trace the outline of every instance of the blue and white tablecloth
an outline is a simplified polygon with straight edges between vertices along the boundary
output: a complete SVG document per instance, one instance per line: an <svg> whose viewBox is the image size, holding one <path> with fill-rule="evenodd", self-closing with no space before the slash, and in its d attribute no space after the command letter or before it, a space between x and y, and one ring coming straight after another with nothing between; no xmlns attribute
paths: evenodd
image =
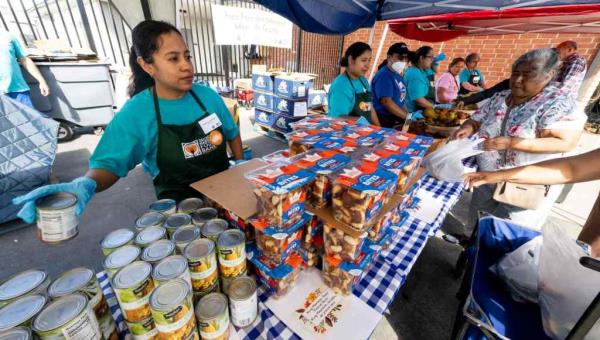
<svg viewBox="0 0 600 340"><path fill-rule="evenodd" d="M397 237L387 249L381 252L380 256L375 260L372 266L355 288L353 294L382 315L393 301L407 277L414 264L424 248L429 237L433 236L440 227L448 212L460 197L463 190L463 184L440 181L426 174L421 180L421 187L416 194L417 198L420 192L426 191L444 201L443 207L432 224L428 224L410 216L400 229L401 237ZM243 339L300 339L282 322L266 307L265 302L268 298L263 289L259 287L259 318L251 325L237 331L239 337ZM115 297L105 273L99 273L98 276L122 336L126 335L126 327ZM474 167L473 162L465 162L466 167Z"/></svg>

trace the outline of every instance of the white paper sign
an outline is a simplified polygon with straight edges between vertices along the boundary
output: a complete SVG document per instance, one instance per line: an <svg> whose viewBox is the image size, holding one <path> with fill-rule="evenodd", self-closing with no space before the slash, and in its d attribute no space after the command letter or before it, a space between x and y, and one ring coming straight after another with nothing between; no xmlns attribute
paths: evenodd
<svg viewBox="0 0 600 340"><path fill-rule="evenodd" d="M276 14L257 9L254 9L217 5L212 4L212 19L215 36L215 45L256 45L269 46L283 48L292 48L292 33L293 27L292 23L283 17Z"/></svg>
<svg viewBox="0 0 600 340"><path fill-rule="evenodd" d="M432 224L436 220L440 213L443 207L444 203L442 199L434 197L433 193L425 190L421 190L417 193L417 197L421 199L420 203L416 209L408 209L407 211L412 217L420 220L428 224Z"/></svg>
<svg viewBox="0 0 600 340"><path fill-rule="evenodd" d="M354 295L348 296L337 295L324 284L321 277L321 272L312 268L301 273L295 286L288 294L278 300L270 298L266 303L267 307L282 321L298 335L304 339L330 339L334 340L345 339L367 339L383 316Z"/></svg>

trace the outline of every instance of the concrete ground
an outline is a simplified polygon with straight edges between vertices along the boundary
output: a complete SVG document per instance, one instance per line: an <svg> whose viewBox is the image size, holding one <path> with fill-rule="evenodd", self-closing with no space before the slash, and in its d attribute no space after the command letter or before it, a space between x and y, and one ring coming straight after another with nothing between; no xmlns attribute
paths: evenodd
<svg viewBox="0 0 600 340"><path fill-rule="evenodd" d="M87 266L96 270L101 270L102 253L98 242L110 231L122 227L131 227L138 216L144 213L155 197L150 177L138 167L107 191L96 195L81 218L79 235L73 239L57 245L44 244L37 240L34 226L25 226L17 221L0 225L0 258L4 259L0 275L0 281L19 271L31 268L45 268L52 277L76 266ZM373 334L372 339L449 339L458 303L455 296L461 280L453 277L452 271L461 249L444 241L438 237L434 237L428 243L409 276L407 285L397 297ZM98 136L90 134L80 136L73 141L59 145L59 151L52 173L60 182L69 181L83 174L87 168L87 162L98 141ZM575 235L589 212L600 187L599 181L582 185L576 185L566 201L555 209L556 216L568 219ZM253 132L246 114L241 116L243 142L251 146L254 157L259 157L279 149L286 148L285 144ZM444 223L443 231L453 233L471 233L463 228L470 196L466 194L459 202ZM588 135L582 139L581 151L600 145L598 136Z"/></svg>

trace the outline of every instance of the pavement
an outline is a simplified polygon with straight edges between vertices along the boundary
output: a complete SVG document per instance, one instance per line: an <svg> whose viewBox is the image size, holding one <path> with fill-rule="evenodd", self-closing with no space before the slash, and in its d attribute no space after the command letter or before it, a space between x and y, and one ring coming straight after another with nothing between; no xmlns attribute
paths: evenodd
<svg viewBox="0 0 600 340"><path fill-rule="evenodd" d="M0 225L0 258L5 259L0 272L0 281L18 272L31 268L45 268L52 278L69 269L79 266L87 266L97 271L102 270L102 254L99 242L110 230L133 226L135 219L147 210L148 205L156 199L150 177L138 166L111 188L95 196L81 218L78 237L56 245L45 244L36 239L35 227L15 221ZM432 237L427 244L408 278L408 283L397 297L372 335L371 339L449 339L458 305L455 295L460 284L460 279L453 276L454 265L461 251L460 247L448 243L437 237ZM53 176L60 182L69 181L86 173L88 160L100 138L92 134L80 135L74 140L60 145L53 169ZM590 210L600 187L600 182L590 182L575 186L565 202L556 205L552 218L561 218L575 236ZM248 119L249 113L242 113L241 118L241 131L244 142L252 148L254 157L259 157L283 148L288 145L257 133L253 130ZM442 230L452 233L471 233L462 226L466 220L470 196L467 192L457 204L444 223ZM578 148L579 152L600 146L600 136L586 134Z"/></svg>

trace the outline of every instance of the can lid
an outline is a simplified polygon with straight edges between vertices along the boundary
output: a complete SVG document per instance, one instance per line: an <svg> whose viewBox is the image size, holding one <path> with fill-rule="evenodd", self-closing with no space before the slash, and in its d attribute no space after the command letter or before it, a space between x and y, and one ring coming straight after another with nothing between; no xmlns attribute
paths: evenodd
<svg viewBox="0 0 600 340"><path fill-rule="evenodd" d="M219 248L228 248L237 246L245 243L245 237L243 232L239 230L235 229L230 229L232 230L227 230L220 234L219 238L217 243Z"/></svg>
<svg viewBox="0 0 600 340"><path fill-rule="evenodd" d="M225 295L220 293L211 293L201 298L196 307L197 316L199 320L207 320L215 318L224 313L227 313L228 303L227 299Z"/></svg>
<svg viewBox="0 0 600 340"><path fill-rule="evenodd" d="M192 223L191 218L188 214L182 213L177 213L171 215L167 218L165 223L168 227L177 228L182 226L189 225Z"/></svg>
<svg viewBox="0 0 600 340"><path fill-rule="evenodd" d="M158 212L152 211L144 214L136 220L136 226L139 228L144 228L150 226L160 226L164 223L165 217L164 215Z"/></svg>
<svg viewBox="0 0 600 340"><path fill-rule="evenodd" d="M175 249L175 245L172 241L168 240L159 240L152 243L147 247L146 247L142 253L141 260L151 262L156 262L172 254Z"/></svg>
<svg viewBox="0 0 600 340"><path fill-rule="evenodd" d="M27 293L39 286L47 277L46 271L41 270L37 270L28 270L15 275L0 285L0 301L9 300Z"/></svg>
<svg viewBox="0 0 600 340"><path fill-rule="evenodd" d="M114 288L120 289L124 289L131 288L141 283L148 278L152 270L152 266L148 263L141 261L136 261L120 269L113 278L113 282Z"/></svg>
<svg viewBox="0 0 600 340"><path fill-rule="evenodd" d="M48 289L48 294L51 298L55 299L55 298L73 293L86 287L90 281L94 278L94 272L90 269L83 267L79 267L66 272L61 275L52 282Z"/></svg>
<svg viewBox="0 0 600 340"><path fill-rule="evenodd" d="M184 226L186 227L179 228L172 234L171 238L173 242L180 243L187 243L199 238L201 235L200 229L195 226Z"/></svg>
<svg viewBox="0 0 600 340"><path fill-rule="evenodd" d="M162 199L156 201L149 206L150 211L162 212L167 211L171 209L176 206L176 201L172 199Z"/></svg>
<svg viewBox="0 0 600 340"><path fill-rule="evenodd" d="M247 299L256 292L257 287L256 283L254 279L246 276L238 277L233 279L230 283L228 290L228 295L230 299L235 300L245 300Z"/></svg>
<svg viewBox="0 0 600 340"><path fill-rule="evenodd" d="M215 246L214 242L212 240L203 238L203 239L194 240L185 247L184 252L184 256L189 259L195 259L204 258L208 256L214 252Z"/></svg>
<svg viewBox="0 0 600 340"><path fill-rule="evenodd" d="M161 239L165 236L166 232L165 228L158 226L149 226L138 233L135 239L136 244L144 246Z"/></svg>
<svg viewBox="0 0 600 340"><path fill-rule="evenodd" d="M135 261L139 257L141 252L140 248L133 245L127 245L116 250L107 256L104 261L104 267L110 269L116 268L120 268Z"/></svg>
<svg viewBox="0 0 600 340"><path fill-rule="evenodd" d="M19 298L0 309L0 332L4 331L22 324L34 317L43 308L47 301L45 296L39 294L35 294Z"/></svg>
<svg viewBox="0 0 600 340"><path fill-rule="evenodd" d="M202 208L195 211L191 214L192 220L195 224L203 223L218 216L218 213L216 209L209 207L205 207L207 208Z"/></svg>
<svg viewBox="0 0 600 340"><path fill-rule="evenodd" d="M188 283L181 279L176 279L167 282L155 288L149 299L150 306L153 310L162 311L168 311L178 306L181 306L190 295L191 288Z"/></svg>
<svg viewBox="0 0 600 340"><path fill-rule="evenodd" d="M207 237L210 236L215 236L220 234L229 228L229 226L228 222L222 219L218 218L214 218L206 222L202 227L202 234Z"/></svg>
<svg viewBox="0 0 600 340"><path fill-rule="evenodd" d="M86 308L88 301L84 295L78 293L76 294L68 295L60 298L50 303L34 320L32 326L35 331L42 332L53 330L59 328L75 318L78 315Z"/></svg>
<svg viewBox="0 0 600 340"><path fill-rule="evenodd" d="M190 214L191 213L203 207L204 203L202 199L194 197L190 198L188 198L181 201L178 205L178 211L181 212Z"/></svg>
<svg viewBox="0 0 600 340"><path fill-rule="evenodd" d="M183 256L179 255L171 255L161 260L155 267L152 274L153 278L157 280L167 280L176 278L187 270L187 260Z"/></svg>
<svg viewBox="0 0 600 340"><path fill-rule="evenodd" d="M60 193L53 194L39 198L35 203L37 208L45 210L59 210L63 209L68 208L76 204L77 198L74 194L66 192L58 192Z"/></svg>
<svg viewBox="0 0 600 340"><path fill-rule="evenodd" d="M16 327L11 329L4 332L0 333L0 340L28 340L32 339L31 331L28 328L24 327Z"/></svg>
<svg viewBox="0 0 600 340"><path fill-rule="evenodd" d="M127 228L122 228L113 231L106 235L101 243L101 247L110 249L119 247L131 241L135 237L135 233L131 230Z"/></svg>

